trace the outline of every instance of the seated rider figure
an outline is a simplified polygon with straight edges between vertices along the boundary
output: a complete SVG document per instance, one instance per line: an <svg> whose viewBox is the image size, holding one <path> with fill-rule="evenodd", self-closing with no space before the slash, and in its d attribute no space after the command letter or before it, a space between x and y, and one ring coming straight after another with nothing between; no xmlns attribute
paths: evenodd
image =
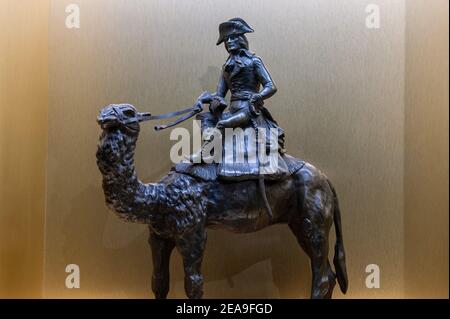
<svg viewBox="0 0 450 319"><path fill-rule="evenodd" d="M249 51L248 41L245 34L255 31L242 19L235 18L220 24L217 45L224 44L229 56L223 67L217 87L217 91L213 94L204 94L199 97L199 103L210 103L210 113L203 113L198 116L202 123L202 131L207 127L220 129L240 127L242 128L251 127L255 128L260 127L269 129L274 128L278 131L279 153L284 154L284 132L278 125L264 105L264 101L274 95L277 89L261 58ZM229 112L221 113L227 105L224 99L229 90L231 94ZM191 156L195 162L196 156L203 156L201 151Z"/></svg>

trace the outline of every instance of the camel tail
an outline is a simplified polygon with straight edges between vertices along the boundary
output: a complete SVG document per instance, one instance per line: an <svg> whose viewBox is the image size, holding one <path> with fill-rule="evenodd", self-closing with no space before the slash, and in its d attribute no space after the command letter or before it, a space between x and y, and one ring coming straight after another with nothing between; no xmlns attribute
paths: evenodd
<svg viewBox="0 0 450 319"><path fill-rule="evenodd" d="M345 253L344 249L342 231L340 211L338 200L334 187L328 182L333 192L334 198L334 212L333 216L335 228L336 238L335 249L335 253L333 261L337 277L338 283L342 292L345 294L348 288L348 278L346 268Z"/></svg>

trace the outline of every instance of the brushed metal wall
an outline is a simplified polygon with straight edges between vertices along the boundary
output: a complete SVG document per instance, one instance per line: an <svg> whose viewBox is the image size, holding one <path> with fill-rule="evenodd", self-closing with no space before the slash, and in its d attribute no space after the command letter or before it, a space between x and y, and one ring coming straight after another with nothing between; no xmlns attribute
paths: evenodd
<svg viewBox="0 0 450 319"><path fill-rule="evenodd" d="M189 105L202 90L214 90L221 66L227 57L224 48L215 46L218 23L240 15L253 26L256 32L248 36L251 49L263 58L279 88L278 93L267 104L286 131L288 153L306 160L323 169L334 183L340 199L350 282L348 297L404 297L404 218L403 213L404 145L405 1L316 0L294 1L229 1L119 0L75 1L80 5L81 29L65 28L65 6L73 1L51 1L49 61L50 86L45 269L45 297L149 297L151 262L145 226L120 222L105 206L101 186L101 178L95 163L96 145L100 131L94 120L100 108L112 102L130 102L140 110L157 114ZM308 297L310 286L309 262L286 227L277 226L254 234L238 235L216 231L210 231L203 267L206 281L204 297ZM169 132L155 133L148 124L141 132L136 157L139 176L145 181L155 181L169 169ZM184 297L183 276L180 257L175 253L171 262L172 282L169 297ZM81 267L81 289L65 289L65 266L72 262ZM381 10L381 29L368 29L365 25L367 3L377 3ZM366 289L365 266L376 263L381 269L381 289Z"/></svg>
<svg viewBox="0 0 450 319"><path fill-rule="evenodd" d="M42 297L43 268L45 189L45 179L47 132L48 85L47 53L48 37L47 23L48 19L49 1L26 0L18 2L13 0L0 0L0 186L0 298L35 298Z"/></svg>
<svg viewBox="0 0 450 319"><path fill-rule="evenodd" d="M448 124L449 114L449 67L448 63L449 49L448 35L449 31L449 2L444 0L422 1L414 0L408 2L406 14L407 19L406 30L406 61L405 164L405 289L406 297L419 298L448 298L449 244L448 236L449 200L449 151L449 128Z"/></svg>

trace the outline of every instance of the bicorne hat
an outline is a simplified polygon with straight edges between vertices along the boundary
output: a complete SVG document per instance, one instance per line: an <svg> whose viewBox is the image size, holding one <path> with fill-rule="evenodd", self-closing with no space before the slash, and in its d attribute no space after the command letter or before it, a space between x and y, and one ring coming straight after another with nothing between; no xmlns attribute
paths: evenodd
<svg viewBox="0 0 450 319"><path fill-rule="evenodd" d="M228 36L233 35L242 35L242 34L254 32L254 31L243 19L239 18L233 18L219 25L219 38L216 44L217 45L221 44Z"/></svg>

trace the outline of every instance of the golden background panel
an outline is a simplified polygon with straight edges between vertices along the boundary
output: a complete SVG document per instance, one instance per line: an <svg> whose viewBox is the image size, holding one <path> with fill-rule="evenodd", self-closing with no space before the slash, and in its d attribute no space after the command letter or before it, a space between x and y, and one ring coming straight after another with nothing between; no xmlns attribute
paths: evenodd
<svg viewBox="0 0 450 319"><path fill-rule="evenodd" d="M448 62L449 50L448 36L449 32L449 2L444 0L424 1L413 0L408 2L406 14L407 18L406 31L406 91L405 95L407 108L405 115L405 274L405 287L406 297L415 298L448 298L449 248L448 228L449 208L449 179L449 148L449 128L448 124L449 114L449 66Z"/></svg>
<svg viewBox="0 0 450 319"><path fill-rule="evenodd" d="M44 242L45 173L47 150L48 68L48 23L49 1L24 0L19 2L12 0L1 0L0 5L0 176L0 298L34 298L42 296Z"/></svg>
<svg viewBox="0 0 450 319"><path fill-rule="evenodd" d="M100 176L95 163L96 145L100 131L95 121L99 109L112 102L130 102L140 110L158 114L190 104L202 90L214 90L221 66L227 57L224 48L215 46L218 23L235 16L242 16L257 32L248 36L251 49L261 56L280 90L267 104L286 131L288 152L315 164L326 172L336 186L341 203L350 282L349 297L403 297L404 235L403 231L404 55L404 1L375 1L382 9L382 28L375 30L367 29L365 8L369 1L277 1L199 1L110 1L80 1L81 29L68 29L64 26L66 1L52 1L50 15L50 77L48 195L46 240L45 291L47 297L148 297L151 271L150 253L146 241L147 234L145 226L126 224L118 220L104 205ZM286 226L277 226L254 234L238 235L210 230L204 263L205 297L308 297L310 286L309 262ZM148 124L142 131L136 156L138 173L144 181L154 181L169 169L169 132L155 133ZM181 259L174 253L170 297L184 297ZM71 262L80 265L82 275L81 290L65 289L65 266ZM365 289L365 266L377 263L382 271L382 289Z"/></svg>

